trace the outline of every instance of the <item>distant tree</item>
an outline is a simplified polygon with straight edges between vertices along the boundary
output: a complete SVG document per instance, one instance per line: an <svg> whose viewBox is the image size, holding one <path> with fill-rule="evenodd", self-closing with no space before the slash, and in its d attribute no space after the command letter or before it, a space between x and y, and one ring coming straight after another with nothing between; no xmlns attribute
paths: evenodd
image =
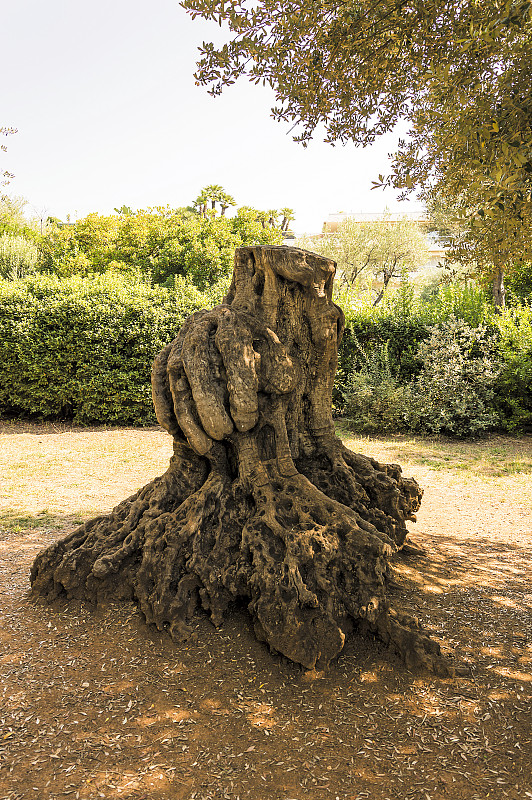
<svg viewBox="0 0 532 800"><path fill-rule="evenodd" d="M267 222L268 226L273 228L278 227L278 221L279 211L276 209L271 209L266 212Z"/></svg>
<svg viewBox="0 0 532 800"><path fill-rule="evenodd" d="M38 256L38 249L35 243L20 235L15 235L4 233L0 235L0 277L7 280L16 280L36 271Z"/></svg>
<svg viewBox="0 0 532 800"><path fill-rule="evenodd" d="M258 244L282 244L283 238L280 227L272 227L264 222L266 217L270 218L270 212L263 212L248 206L245 206L238 209L236 214L232 221L233 228L244 238L248 240L250 245L252 240Z"/></svg>
<svg viewBox="0 0 532 800"><path fill-rule="evenodd" d="M417 223L407 220L392 221L386 218L377 222L360 222L352 218L347 218L340 224L337 232L324 234L320 237L298 239L297 246L313 250L319 254L333 259L337 262L339 290L369 290L375 282L380 286L375 292L374 302L375 306L381 301L391 281L402 277L405 273L414 272L427 260L428 254L426 236Z"/></svg>
<svg viewBox="0 0 532 800"><path fill-rule="evenodd" d="M371 268L376 264L376 255L378 243L372 223L361 223L351 218L346 218L339 226L337 231L333 233L325 233L318 237L303 237L297 240L297 246L314 251L319 254L335 260L338 268L337 283L340 290L366 288L370 279Z"/></svg>
<svg viewBox="0 0 532 800"><path fill-rule="evenodd" d="M194 207L204 218L206 215L208 202L209 198L206 189L202 189L194 202Z"/></svg>
<svg viewBox="0 0 532 800"><path fill-rule="evenodd" d="M263 229L266 229L268 226L270 215L267 211L256 211L256 219L261 225Z"/></svg>
<svg viewBox="0 0 532 800"><path fill-rule="evenodd" d="M283 232L287 232L289 224L295 217L293 209L289 208L262 210L253 209L252 207L246 206L240 210L249 212L260 224L263 229L277 229Z"/></svg>
<svg viewBox="0 0 532 800"><path fill-rule="evenodd" d="M395 279L402 279L409 274L418 270L428 258L428 251L426 235L416 223L406 220L396 222L372 223L375 227L375 235L378 245L373 257L373 273L377 281L382 284L374 301L375 307L382 300L391 281Z"/></svg>
<svg viewBox="0 0 532 800"><path fill-rule="evenodd" d="M35 245L37 234L36 227L24 216L24 209L27 204L23 198L17 197L11 197L0 191L0 277L13 279L34 271L37 260L37 251ZM0 187L7 186L15 175L4 169L0 174ZM8 136L17 133L17 129L10 127L0 127L0 135ZM0 151L7 152L7 146L1 143Z"/></svg>
<svg viewBox="0 0 532 800"><path fill-rule="evenodd" d="M467 215L464 210L467 205L467 189L458 197L443 193L433 197L429 207L434 229L446 249L446 262L461 265L464 274L477 278L481 284L490 285L495 308L500 309L504 308L506 302L505 279L526 271L525 265L532 261L532 218L523 218L517 226L507 215L488 211L480 215Z"/></svg>
<svg viewBox="0 0 532 800"><path fill-rule="evenodd" d="M293 209L284 207L286 208L281 208L279 213L282 215L281 227L281 231L286 232L289 230L289 223L295 219L295 217Z"/></svg>
<svg viewBox="0 0 532 800"><path fill-rule="evenodd" d="M105 271L113 257L113 250L121 218L117 216L104 216L93 213L73 224L66 224L62 221L52 217L48 217L48 224L40 242L40 270L53 273L67 278L74 274L85 274Z"/></svg>
<svg viewBox="0 0 532 800"><path fill-rule="evenodd" d="M225 213L230 206L234 206L235 202L233 198L229 195L223 192L218 196L218 200L220 204L221 210L221 216L225 216Z"/></svg>
<svg viewBox="0 0 532 800"><path fill-rule="evenodd" d="M26 201L22 198L18 197L11 197L5 194L0 196L0 233L7 233L16 234L20 233L28 226L28 222L24 214L24 209L26 205Z"/></svg>
<svg viewBox="0 0 532 800"><path fill-rule="evenodd" d="M23 198L15 196L9 196L3 193L0 197L0 235L6 234L15 237L22 237L28 241L32 245L36 244L39 237L36 221L26 217L25 210L27 203Z"/></svg>

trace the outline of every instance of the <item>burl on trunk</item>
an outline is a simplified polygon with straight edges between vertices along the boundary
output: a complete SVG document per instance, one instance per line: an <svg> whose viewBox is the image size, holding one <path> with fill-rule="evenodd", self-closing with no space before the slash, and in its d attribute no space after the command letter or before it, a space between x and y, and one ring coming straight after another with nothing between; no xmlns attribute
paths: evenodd
<svg viewBox="0 0 532 800"><path fill-rule="evenodd" d="M344 314L331 300L335 262L291 247L253 247L237 249L232 285L221 306L189 316L177 337L156 357L152 372L153 398L159 423L174 437L174 454L166 473L117 506L109 515L93 519L37 556L31 574L33 595L53 599L62 595L100 603L113 596L137 600L146 619L179 641L187 637L195 610L202 608L218 626L234 601L247 602L258 639L306 668L324 668L342 649L347 634L355 628L373 632L395 648L409 666L422 665L447 675L451 670L436 643L423 634L416 622L391 610L387 601L388 559L405 541L406 525L420 505L422 491L414 480L402 477L400 468L350 452L335 435L330 407Z"/></svg>

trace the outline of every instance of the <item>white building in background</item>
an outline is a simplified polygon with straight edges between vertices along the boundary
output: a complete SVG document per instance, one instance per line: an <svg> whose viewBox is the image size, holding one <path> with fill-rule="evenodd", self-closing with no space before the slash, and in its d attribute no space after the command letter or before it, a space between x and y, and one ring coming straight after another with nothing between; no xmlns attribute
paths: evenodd
<svg viewBox="0 0 532 800"><path fill-rule="evenodd" d="M426 229L427 248L429 256L426 263L421 266L417 274L427 276L434 273L438 264L443 260L446 250L437 239L437 235L429 231L430 221L425 212L386 212L366 213L340 212L329 214L322 228L322 234L331 234L336 232L343 221L349 219L362 223L372 222L370 223L380 222L384 224L396 223L402 221L408 221L417 223L421 229Z"/></svg>

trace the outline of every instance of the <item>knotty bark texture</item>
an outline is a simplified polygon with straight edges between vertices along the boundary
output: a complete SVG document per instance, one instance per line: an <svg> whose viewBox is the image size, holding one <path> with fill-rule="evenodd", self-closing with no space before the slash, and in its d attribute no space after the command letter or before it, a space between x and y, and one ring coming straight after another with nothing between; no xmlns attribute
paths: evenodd
<svg viewBox="0 0 532 800"><path fill-rule="evenodd" d="M31 574L33 594L50 600L64 595L99 603L118 597L136 600L148 621L178 640L187 639L196 610L203 609L217 626L234 602L246 601L258 638L305 668L324 668L341 651L347 634L356 628L377 634L403 657L408 666L422 665L447 675L451 670L435 642L423 634L417 622L390 609L386 596L390 556L405 542L406 520L414 520L423 493L415 481L403 477L399 468L350 452L334 434L331 399L344 314L331 300L335 262L291 247L254 247L237 249L232 285L221 306L189 316L177 337L156 357L152 372L153 398L158 420L174 438L174 454L166 473L117 506L110 515L93 519L37 556Z"/></svg>

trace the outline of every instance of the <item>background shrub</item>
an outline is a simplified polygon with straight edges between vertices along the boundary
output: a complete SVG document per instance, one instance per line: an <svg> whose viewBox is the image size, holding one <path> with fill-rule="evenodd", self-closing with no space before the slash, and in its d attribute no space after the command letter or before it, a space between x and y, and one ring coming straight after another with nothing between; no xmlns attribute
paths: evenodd
<svg viewBox="0 0 532 800"><path fill-rule="evenodd" d="M361 368L352 372L348 380L346 389L343 393L343 415L347 424L358 431L366 433L391 432L404 429L408 394L407 388L401 384L394 373L390 359L388 346L384 345L379 350L375 349L368 356L362 351L364 362Z"/></svg>
<svg viewBox="0 0 532 800"><path fill-rule="evenodd" d="M461 320L452 317L438 325L426 328L425 335L418 345L415 356L420 365L418 376L405 381L400 380L391 360L390 350L386 344L366 357L362 368L352 373L343 396L344 402L343 411L349 426L360 432L412 431L424 434L443 434L461 437L473 436L498 426L500 421L495 401L495 384L501 372L502 364L496 335L483 326L472 328Z"/></svg>
<svg viewBox="0 0 532 800"><path fill-rule="evenodd" d="M0 237L0 277L7 280L16 280L23 277L28 274L35 272L38 259L38 250L37 246L26 238L20 235L12 235L8 233L3 233Z"/></svg>
<svg viewBox="0 0 532 800"><path fill-rule="evenodd" d="M335 409L346 417L351 427L364 432L386 432L406 430L464 436L477 434L496 426L517 432L532 425L532 309L524 304L500 315L490 314L481 293L450 287L427 299L416 299L406 285L377 309L363 302L357 306L344 296L346 331L339 353L339 368L334 389ZM46 418L69 418L82 423L151 425L155 420L151 399L150 368L155 354L175 336L182 323L192 312L218 304L228 289L229 277L224 277L203 292L183 276L176 276L174 288L153 287L113 272L61 279L56 276L33 275L21 280L0 280L0 357L3 369L0 384L0 414Z"/></svg>
<svg viewBox="0 0 532 800"><path fill-rule="evenodd" d="M443 286L431 297L415 296L411 285L405 280L397 291L386 298L385 302L375 308L368 302L360 301L346 293L340 294L336 299L345 312L346 328L339 350L339 363L333 398L336 411L346 414L345 399L352 387L352 373L363 371L375 352L379 353L386 347L390 374L402 385L407 384L418 376L422 367L422 362L418 354L419 345L429 337L429 327L449 319L460 319L473 328L487 324L493 314L483 292L475 287Z"/></svg>
<svg viewBox="0 0 532 800"><path fill-rule="evenodd" d="M498 315L494 321L499 333L499 348L501 360L501 370L495 386L495 403L503 427L510 431L520 430L532 426L532 307L524 305L505 310L503 315Z"/></svg>
<svg viewBox="0 0 532 800"><path fill-rule="evenodd" d="M429 338L419 344L418 353L422 367L417 379L409 384L408 389L410 396L407 406L406 423L409 429L423 433L455 435L461 437L474 436L499 425L499 416L494 406L495 393L494 386L500 371L500 358L497 348L496 336L484 327L472 328L461 320L452 317L444 322L431 328Z"/></svg>

